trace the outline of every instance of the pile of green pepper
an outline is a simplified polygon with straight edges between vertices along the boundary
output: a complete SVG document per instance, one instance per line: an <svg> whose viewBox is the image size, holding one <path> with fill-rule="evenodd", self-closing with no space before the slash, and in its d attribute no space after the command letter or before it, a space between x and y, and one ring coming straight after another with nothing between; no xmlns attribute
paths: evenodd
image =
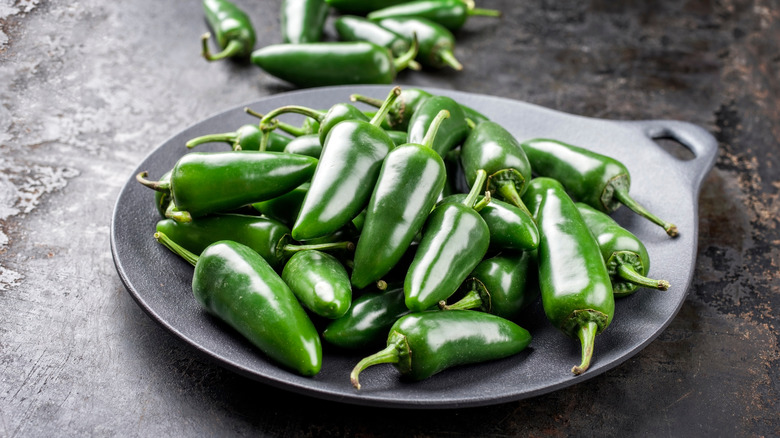
<svg viewBox="0 0 780 438"><path fill-rule="evenodd" d="M630 295L641 287L667 290L668 282L649 278L650 260L643 243L603 212L616 208L613 199L628 200L628 170L611 158L553 140L532 139L522 143L498 123L448 97L395 86L384 100L352 94L351 100L380 107L373 113L344 102L322 111L288 104L261 115L257 125L245 125L189 140L188 147L207 142L228 142L224 152L188 152L156 182L141 172L137 181L157 192L154 201L160 217L154 238L193 265L192 292L204 309L227 322L277 364L307 377L320 372L323 343L339 349L374 350L344 374L359 389L359 374L368 366L391 362L408 379L421 380L450 367L516 355L530 344L532 334L517 324L538 298L551 325L581 343L582 360L571 372L583 374L592 362L596 336L608 327L615 313L615 299ZM302 127L289 125L278 119L291 112L308 116ZM454 190L456 179L469 182L468 194ZM282 151L270 150L273 143L281 144Z"/></svg>
<svg viewBox="0 0 780 438"><path fill-rule="evenodd" d="M407 68L413 69L450 67L458 71L464 68L454 54L456 39L455 34L471 16L500 17L500 12L496 10L477 8L472 0L281 0L280 11L281 42L265 45L255 50L256 34L247 13L228 0L203 0L203 10L221 51L213 55L208 47L209 32L202 37L202 55L208 61L232 57L246 58L269 74L299 87L308 87L347 84L391 84L399 72ZM333 24L339 40L326 40L324 29L331 12L336 15Z"/></svg>

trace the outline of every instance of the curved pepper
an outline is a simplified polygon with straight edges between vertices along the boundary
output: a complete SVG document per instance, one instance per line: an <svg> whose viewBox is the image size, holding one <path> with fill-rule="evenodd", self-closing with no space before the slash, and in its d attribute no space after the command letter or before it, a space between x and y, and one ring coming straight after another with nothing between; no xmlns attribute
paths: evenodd
<svg viewBox="0 0 780 438"><path fill-rule="evenodd" d="M260 150L263 135L263 131L256 125L248 124L240 127L234 132L204 135L190 140L186 143L186 148L192 148L202 144L214 142L223 142L231 144L231 148L235 151L244 150L252 150L256 151ZM264 150L279 152L283 151L287 145L292 139L274 132L269 139Z"/></svg>
<svg viewBox="0 0 780 438"><path fill-rule="evenodd" d="M403 71L417 54L417 46L413 45L408 52L394 59L389 50L373 43L362 41L360 42L329 42L294 44L282 44L270 45L254 51L250 57L253 63L272 75L300 87L309 87L351 84L391 84L399 71Z"/></svg>
<svg viewBox="0 0 780 438"><path fill-rule="evenodd" d="M304 200L301 210L292 230L293 239L306 240L324 236L333 233L357 216L368 204L375 183L378 177L382 162L389 151L395 147L391 139L379 126L386 113L388 107L401 91L397 86L389 94L385 105L370 122L355 120L344 120L332 128L323 145L322 156L313 176L310 188Z"/></svg>
<svg viewBox="0 0 780 438"><path fill-rule="evenodd" d="M413 311L422 311L451 296L485 255L489 246L489 229L478 212L482 205L474 205L478 194L482 190L486 177L485 171L481 171L467 198L461 203L445 204L433 210L426 221L419 246L405 279L404 286L407 307Z"/></svg>
<svg viewBox="0 0 780 438"><path fill-rule="evenodd" d="M464 68L454 55L455 39L453 34L447 28L425 18L407 17L389 18L377 20L378 24L383 27L409 39L416 38L419 46L417 59L422 65L435 68L441 68L448 66L456 70L460 70Z"/></svg>
<svg viewBox="0 0 780 438"><path fill-rule="evenodd" d="M409 121L407 132L407 143L421 143L434 119L440 111L445 110L450 113L450 117L442 123L439 133L434 140L432 147L442 158L451 150L462 143L469 133L469 126L467 122L465 113L460 105L450 97L444 96L431 96L423 101L415 110Z"/></svg>
<svg viewBox="0 0 780 438"><path fill-rule="evenodd" d="M459 290L460 298L457 302L451 304L441 301L438 306L443 310L463 310L476 309L512 320L517 319L521 312L536 300L540 293L536 278L537 270L532 252L502 254L482 261L472 272Z"/></svg>
<svg viewBox="0 0 780 438"><path fill-rule="evenodd" d="M583 202L600 211L610 213L616 210L622 204L641 216L662 227L670 237L678 236L678 228L673 224L665 221L651 213L629 195L630 183L630 175L628 169L619 161L583 148L567 144L559 141L546 139L535 139L521 143L536 174L559 180L576 201Z"/></svg>
<svg viewBox="0 0 780 438"><path fill-rule="evenodd" d="M417 0L376 10L368 14L367 18L371 20L378 20L386 18L409 17L422 17L437 23L454 32L462 27L470 16L479 16L498 17L502 15L499 10L476 8L473 0Z"/></svg>
<svg viewBox="0 0 780 438"><path fill-rule="evenodd" d="M656 280L646 277L650 267L650 258L645 246L638 238L629 231L622 227L608 215L595 209L584 203L576 203L577 208L588 227L595 237L598 243L612 281L613 292L616 298L630 295L641 287L646 287L661 290L666 290L671 286L667 280Z"/></svg>
<svg viewBox="0 0 780 438"><path fill-rule="evenodd" d="M228 0L203 0L202 4L207 21L214 33L221 52L212 54L208 48L209 33L204 34L201 39L202 43L202 55L206 60L211 61L232 57L239 57L248 56L254 47L256 40L254 29L247 14Z"/></svg>
<svg viewBox="0 0 780 438"><path fill-rule="evenodd" d="M389 152L384 160L367 208L367 214L361 235L357 243L351 280L354 286L362 289L389 272L400 259L422 227L435 204L446 180L446 170L441 156L432 149L435 137L442 123L450 114L443 109L432 122L421 144L408 143L396 147Z"/></svg>
<svg viewBox="0 0 780 438"><path fill-rule="evenodd" d="M610 323L614 314L615 303L610 278L600 252L598 244L580 215L576 207L559 182L553 179L540 177L532 180L523 199L535 216L541 237L537 255L539 270L539 282L544 310L549 321L557 328L570 337L579 338L582 348L582 363L571 370L578 375L587 370L591 362L596 335L604 330Z"/></svg>
<svg viewBox="0 0 780 438"><path fill-rule="evenodd" d="M322 338L327 342L338 347L350 349L359 349L379 346L387 334L389 329L400 317L410 313L404 302L403 288L397 288L380 292L366 293L361 295L353 301L351 306L343 316L329 323L322 332Z"/></svg>
<svg viewBox="0 0 780 438"><path fill-rule="evenodd" d="M323 29L328 15L330 11L330 6L323 0L282 0L280 8L280 17L282 38L284 43L289 43L294 44L318 42L322 39Z"/></svg>
<svg viewBox="0 0 780 438"><path fill-rule="evenodd" d="M402 317L391 327L386 348L361 360L353 369L350 375L351 382L355 388L360 389L359 374L367 367L383 363L392 363L402 375L413 380L422 380L453 366L483 362L507 357L518 353L527 347L532 340L529 332L511 321L487 313L463 310L412 313Z"/></svg>
<svg viewBox="0 0 780 438"><path fill-rule="evenodd" d="M305 307L316 314L326 318L334 319L343 316L351 306L352 292L348 274L339 260L333 256L316 250L308 250L295 253L286 263L282 272L282 278Z"/></svg>
<svg viewBox="0 0 780 438"><path fill-rule="evenodd" d="M305 376L313 376L320 372L322 362L321 340L312 322L293 294L281 278L261 256L247 246L231 241L222 241L212 244L198 256L186 250L162 233L157 232L154 236L159 242L194 266L192 285L193 294L200 305L236 330L274 361Z"/></svg>

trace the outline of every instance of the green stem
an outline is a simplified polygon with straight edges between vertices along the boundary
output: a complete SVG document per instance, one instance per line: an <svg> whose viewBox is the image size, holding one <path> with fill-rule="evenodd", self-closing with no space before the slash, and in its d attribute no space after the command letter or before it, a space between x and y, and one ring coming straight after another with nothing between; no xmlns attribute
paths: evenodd
<svg viewBox="0 0 780 438"><path fill-rule="evenodd" d="M410 66L410 64L416 64L419 70L420 65L414 60L418 53L419 45L416 34L414 34L412 39L412 43L408 51L393 60L394 68L396 73Z"/></svg>
<svg viewBox="0 0 780 438"><path fill-rule="evenodd" d="M471 188L469 193L465 199L464 198L463 204L474 209L477 198L480 194L485 184L487 177L487 172L483 169L479 169L476 176L475 181Z"/></svg>
<svg viewBox="0 0 780 438"><path fill-rule="evenodd" d="M350 94L350 101L355 102L361 102L377 108L381 107L384 102L379 99L373 98L366 96L358 94Z"/></svg>
<svg viewBox="0 0 780 438"><path fill-rule="evenodd" d="M641 216L662 227L670 237L677 237L679 233L676 225L665 221L650 213L645 207L640 204L630 196L627 189L613 185L614 189L613 196L630 209Z"/></svg>
<svg viewBox="0 0 780 438"><path fill-rule="evenodd" d="M468 292L465 296L458 301L454 303L449 305L443 300L439 302L439 308L442 310L464 310L479 309L483 307L483 301L479 292L474 290Z"/></svg>
<svg viewBox="0 0 780 438"><path fill-rule="evenodd" d="M467 15L472 16L478 16L499 17L503 14L501 11L493 9L477 8L468 9Z"/></svg>
<svg viewBox="0 0 780 438"><path fill-rule="evenodd" d="M136 180L143 185L153 190L161 192L170 194L170 181L151 181L146 179L148 175L148 171L143 171L136 175Z"/></svg>
<svg viewBox="0 0 780 438"><path fill-rule="evenodd" d="M199 145L206 143L219 142L225 142L233 144L237 141L237 136L235 132L228 133L214 134L206 135L189 140L186 144L186 148L192 148Z"/></svg>
<svg viewBox="0 0 780 438"><path fill-rule="evenodd" d="M210 33L206 33L201 36L202 48L202 56L209 61L214 61L237 55L243 51L244 47L243 43L238 40L230 40L226 46L221 52L214 54L211 53L208 47L208 40L210 37Z"/></svg>
<svg viewBox="0 0 780 438"><path fill-rule="evenodd" d="M598 324L594 321L589 321L579 327L578 336L580 340L582 349L582 357L581 364L572 368L572 373L579 375L585 372L589 368L593 353L595 343L595 339L598 329Z"/></svg>
<svg viewBox="0 0 780 438"><path fill-rule="evenodd" d="M184 248L169 238L168 236L161 232L156 232L153 237L160 243L167 248L194 266L195 266L199 259L199 256L195 254Z"/></svg>
<svg viewBox="0 0 780 438"><path fill-rule="evenodd" d="M336 242L317 244L302 245L290 244L286 244L282 246L282 250L287 258L291 257L294 253L307 250L317 250L322 251L342 249L350 251L354 251L354 243L349 241L345 241L343 242Z"/></svg>
<svg viewBox="0 0 780 438"><path fill-rule="evenodd" d="M450 117L449 111L445 110L441 110L435 117L431 122L425 135L422 141L422 145L432 149L435 137L440 127L444 120Z"/></svg>
<svg viewBox="0 0 780 438"><path fill-rule="evenodd" d="M187 211L182 211L177 209L174 202L172 200L168 205L165 212L165 217L173 220L179 223L187 223L192 221L191 214Z"/></svg>
<svg viewBox="0 0 780 438"><path fill-rule="evenodd" d="M392 89L380 108L369 123L379 128L382 122L389 112L393 103L401 93L401 88L397 86Z"/></svg>
<svg viewBox="0 0 780 438"><path fill-rule="evenodd" d="M484 197L478 201L477 201L473 207L475 211L479 212L480 211L484 208L491 202L492 198L489 191L486 191Z"/></svg>
<svg viewBox="0 0 780 438"><path fill-rule="evenodd" d="M498 191L501 197L508 202L520 209L526 214L530 217L533 217L523 202L520 196L514 183L515 182L507 181L498 186Z"/></svg>
<svg viewBox="0 0 780 438"><path fill-rule="evenodd" d="M619 264L617 267L617 273L620 278L634 284L641 286L665 291L670 287L670 283L665 280L657 280L646 277L636 272L632 266L628 264Z"/></svg>
<svg viewBox="0 0 780 438"><path fill-rule="evenodd" d="M457 60L454 54L451 50L441 50L438 54L441 60L444 64L449 66L458 71L462 70L463 68L462 64Z"/></svg>
<svg viewBox="0 0 780 438"><path fill-rule="evenodd" d="M371 366L384 363L397 363L399 360L399 354L398 350L399 346L395 343L390 343L387 347L380 351L364 358L358 362L358 363L353 369L350 374L350 381L355 388L359 390L361 387L359 381L359 373Z"/></svg>
<svg viewBox="0 0 780 438"><path fill-rule="evenodd" d="M301 127L297 127L287 123L282 122L277 120L275 123L278 128L287 133L293 136L298 137L312 133ZM262 119L266 116L247 107L243 110L250 115Z"/></svg>

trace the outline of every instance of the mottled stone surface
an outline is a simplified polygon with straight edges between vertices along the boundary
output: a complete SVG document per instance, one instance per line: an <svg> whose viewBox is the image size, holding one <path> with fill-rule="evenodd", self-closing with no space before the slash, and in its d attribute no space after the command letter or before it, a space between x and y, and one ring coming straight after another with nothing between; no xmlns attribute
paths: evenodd
<svg viewBox="0 0 780 438"><path fill-rule="evenodd" d="M115 198L137 163L170 135L213 113L292 88L250 65L230 62L208 64L199 57L199 37L206 26L198 2L0 0L0 437L35 436L271 435L276 436L591 436L777 436L780 432L780 347L778 340L780 289L778 212L780 207L780 0L666 0L653 2L622 0L481 0L478 4L506 11L501 21L474 17L459 33L456 54L467 67L462 71L403 72L398 84L447 88L509 97L572 113L611 119L678 119L700 124L716 136L721 146L719 157L701 192L699 250L694 282L683 308L667 330L647 348L617 368L578 385L532 399L489 407L444 411L398 411L347 406L295 395L248 380L205 360L148 318L128 295L115 271L109 249L109 224ZM249 12L258 31L258 46L279 42L278 1L236 1Z"/></svg>

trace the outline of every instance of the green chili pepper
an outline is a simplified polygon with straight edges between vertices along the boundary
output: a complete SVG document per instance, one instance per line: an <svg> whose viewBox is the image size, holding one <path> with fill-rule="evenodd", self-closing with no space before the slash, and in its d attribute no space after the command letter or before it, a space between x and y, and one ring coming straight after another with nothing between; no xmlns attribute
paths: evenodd
<svg viewBox="0 0 780 438"><path fill-rule="evenodd" d="M291 228L297 216L301 205L310 185L309 183L304 183L287 193L265 201L254 203L251 205L256 211L267 217L278 221Z"/></svg>
<svg viewBox="0 0 780 438"><path fill-rule="evenodd" d="M360 349L370 347L378 347L387 335L389 329L400 317L410 313L404 302L403 287L390 290L364 294L355 299L345 315L329 323L322 333L322 338L330 344L349 349Z"/></svg>
<svg viewBox="0 0 780 438"><path fill-rule="evenodd" d="M537 255L542 302L546 316L554 326L570 337L579 338L582 348L582 362L571 371L577 375L586 371L591 362L596 335L604 330L612 320L615 303L610 278L600 252L598 244L562 185L554 179L541 177L532 180L523 199L535 215L541 237Z"/></svg>
<svg viewBox="0 0 780 438"><path fill-rule="evenodd" d="M319 42L322 38L323 30L328 15L330 11L330 6L323 0L282 0L280 8L280 18L283 43L295 44Z"/></svg>
<svg viewBox="0 0 780 438"><path fill-rule="evenodd" d="M577 202L583 202L600 211L610 213L616 210L622 203L639 215L664 228L668 235L674 237L679 234L676 226L661 219L651 213L629 195L630 183L630 175L628 169L620 162L610 157L582 148L558 141L545 139L533 139L522 144L534 171L539 175L558 179Z"/></svg>
<svg viewBox="0 0 780 438"><path fill-rule="evenodd" d="M185 144L188 149L205 143L218 142L222 142L229 143L234 151L245 150L260 150L263 135L263 131L256 125L248 124L240 127L234 132L204 135L190 140ZM281 152L291 140L290 138L273 132L264 150L270 151Z"/></svg>
<svg viewBox="0 0 780 438"><path fill-rule="evenodd" d="M419 246L405 279L404 286L407 307L413 311L422 311L452 295L485 255L489 246L489 229L478 212L484 204L475 204L476 198L484 185L486 177L485 171L481 171L467 198L461 203L445 204L433 210L426 221Z"/></svg>
<svg viewBox="0 0 780 438"><path fill-rule="evenodd" d="M385 104L370 122L355 120L344 120L332 128L323 145L322 156L313 176L311 185L292 230L293 237L297 240L306 240L327 235L337 230L349 222L363 210L368 203L375 183L378 177L382 162L389 151L395 147L392 140L379 126L386 113L388 107L401 91L396 86L390 93Z"/></svg>
<svg viewBox="0 0 780 438"><path fill-rule="evenodd" d="M285 264L282 274L282 278L305 308L323 317L333 319L343 316L351 306L352 292L348 274L342 264L334 256L315 250L296 252Z"/></svg>
<svg viewBox="0 0 780 438"><path fill-rule="evenodd" d="M389 49L394 57L398 57L409 51L413 43L408 39L380 26L372 21L362 17L348 15L344 15L334 21L334 26L339 36L339 39L343 41L367 41ZM418 71L421 67L415 60L409 62L408 67Z"/></svg>
<svg viewBox="0 0 780 438"><path fill-rule="evenodd" d="M671 286L667 280L656 280L646 277L650 267L650 258L645 246L634 234L622 227L614 220L606 214L595 209L584 203L576 203L577 208L588 227L595 237L598 243L612 281L613 292L616 298L630 295L641 287L646 287L662 290L666 290Z"/></svg>
<svg viewBox="0 0 780 438"><path fill-rule="evenodd" d="M439 307L444 310L461 310L478 309L511 320L516 320L522 311L535 301L540 296L539 288L536 280L537 270L532 252L504 253L480 262L460 288L459 292L461 296L457 302L448 305L444 300L439 303Z"/></svg>
<svg viewBox="0 0 780 438"><path fill-rule="evenodd" d="M539 242L539 233L533 218L526 212L512 205L496 199L491 198L489 203L478 212L485 221L490 232L490 248L497 251L507 250L527 251L537 249ZM440 200L437 207L446 203L461 203L466 199L466 194L457 193ZM479 197L477 203L483 200Z"/></svg>
<svg viewBox="0 0 780 438"><path fill-rule="evenodd" d="M407 135L406 131L392 130L384 130L391 139L396 146L406 143Z"/></svg>
<svg viewBox="0 0 780 438"><path fill-rule="evenodd" d="M400 259L424 224L426 219L434 206L446 180L446 169L441 156L432 149L435 137L442 123L450 115L446 110L442 110L431 123L429 129L421 143L409 143L396 147L389 152L384 160L368 206L364 226L356 248L351 279L354 287L363 288L386 275Z"/></svg>
<svg viewBox="0 0 780 438"><path fill-rule="evenodd" d="M267 134L277 127L279 122L276 118L283 114L292 113L304 115L309 119L314 120L318 123L319 127L317 133L319 138L320 144L324 144L328 134L333 127L340 122L346 120L355 120L368 121L369 119L362 111L350 104L344 103L337 103L326 111L318 110L297 105L289 105L280 107L273 110L262 117L259 123L260 129Z"/></svg>
<svg viewBox="0 0 780 438"><path fill-rule="evenodd" d="M439 68L447 66L460 71L464 68L454 55L455 39L453 34L447 28L425 18L407 17L377 19L379 25L409 39L416 37L419 45L417 60L424 66Z"/></svg>
<svg viewBox="0 0 780 438"><path fill-rule="evenodd" d="M194 266L192 286L194 296L200 305L236 330L274 361L305 376L313 376L320 372L322 361L321 341L316 329L303 308L285 283L265 260L249 247L232 241L222 241L212 244L198 256L180 246L163 233L156 232L155 239Z"/></svg>
<svg viewBox="0 0 780 438"><path fill-rule="evenodd" d="M310 87L349 84L391 84L398 73L407 67L417 54L417 46L413 45L408 52L394 59L389 50L373 43L362 41L360 42L330 42L295 44L279 44L266 46L253 52L251 58L253 63L272 75L300 87Z"/></svg>
<svg viewBox="0 0 780 438"><path fill-rule="evenodd" d="M410 0L325 0L329 5L343 13L354 14L365 14L374 10L409 1Z"/></svg>
<svg viewBox="0 0 780 438"><path fill-rule="evenodd" d="M470 16L481 16L498 17L502 15L499 10L476 8L473 0L415 0L373 11L366 16L371 20L378 20L386 18L411 17L422 17L437 23L454 32L462 27Z"/></svg>
<svg viewBox="0 0 780 438"><path fill-rule="evenodd" d="M303 135L291 140L284 148L282 152L308 156L319 159L322 151L322 144L320 141L318 134L309 134L307 135Z"/></svg>
<svg viewBox="0 0 780 438"><path fill-rule="evenodd" d="M360 389L359 374L367 367L383 363L392 363L402 375L413 380L422 380L453 366L489 361L507 357L518 353L528 346L532 338L529 332L511 321L487 313L463 310L435 311L414 313L401 317L391 328L385 349L363 359L355 366L350 375L351 382L355 388Z"/></svg>
<svg viewBox="0 0 780 438"><path fill-rule="evenodd" d="M214 33L221 52L211 55L208 45L209 33L202 35L202 55L206 60L211 61L232 57L239 57L248 56L254 47L256 38L252 24L247 14L235 5L227 0L203 0L203 9L208 23Z"/></svg>
<svg viewBox="0 0 780 438"><path fill-rule="evenodd" d="M239 151L205 153L195 152L184 155L174 166L171 175L170 182L146 180L147 172L142 172L135 178L142 184L155 190L171 193L177 212L169 217L181 221L187 221L194 217L202 216L211 213L230 211L249 204L273 198L286 193L310 179L318 162L314 158L277 152Z"/></svg>
<svg viewBox="0 0 780 438"><path fill-rule="evenodd" d="M215 214L194 219L190 222L180 223L170 219L165 219L158 222L156 226L157 231L165 234L186 249L196 254L200 254L206 247L220 240L226 240L235 241L251 248L258 253L275 269L281 269L286 261L297 252L308 250L328 250L353 249L354 245L349 241L333 242L329 244L305 245L297 245L292 242L289 228L280 222L273 219L249 215L233 214Z"/></svg>
<svg viewBox="0 0 780 438"><path fill-rule="evenodd" d="M440 111L445 110L450 113L450 118L443 122L439 133L434 140L433 148L442 158L451 150L462 143L469 133L469 128L463 108L453 99L446 96L431 96L423 101L415 110L409 122L407 139L408 143L421 143L432 122Z"/></svg>
<svg viewBox="0 0 780 438"><path fill-rule="evenodd" d="M485 169L488 174L488 190L494 195L525 211L530 216L521 198L532 175L529 160L520 144L511 133L496 122L482 122L472 129L461 149L461 162L463 166L467 181L471 184L478 169Z"/></svg>

